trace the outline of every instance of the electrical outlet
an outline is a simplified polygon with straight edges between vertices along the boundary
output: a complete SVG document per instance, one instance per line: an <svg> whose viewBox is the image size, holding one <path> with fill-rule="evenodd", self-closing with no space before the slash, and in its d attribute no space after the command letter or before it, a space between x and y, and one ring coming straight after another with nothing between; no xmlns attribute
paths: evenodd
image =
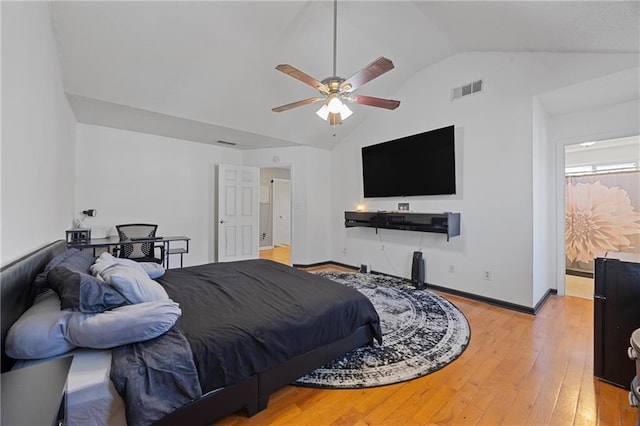
<svg viewBox="0 0 640 426"><path fill-rule="evenodd" d="M347 254L347 249L345 246L342 251L344 253L342 254Z"/></svg>
<svg viewBox="0 0 640 426"><path fill-rule="evenodd" d="M409 211L409 203L398 203L398 210L403 211Z"/></svg>
<svg viewBox="0 0 640 426"><path fill-rule="evenodd" d="M491 281L492 279L492 274L491 270L484 270L483 273L483 279L486 280Z"/></svg>
<svg viewBox="0 0 640 426"><path fill-rule="evenodd" d="M455 274L455 265L449 265L448 270L448 272L453 274L454 272Z"/></svg>

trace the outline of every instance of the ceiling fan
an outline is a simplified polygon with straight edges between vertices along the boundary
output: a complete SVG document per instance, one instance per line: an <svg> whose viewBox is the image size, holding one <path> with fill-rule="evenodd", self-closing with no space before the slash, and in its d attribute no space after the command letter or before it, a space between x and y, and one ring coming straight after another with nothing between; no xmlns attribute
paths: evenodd
<svg viewBox="0 0 640 426"><path fill-rule="evenodd" d="M353 113L345 104L344 101L357 104L383 108L391 110L395 109L400 105L400 101L362 95L358 95L351 93L366 83L394 68L392 61L384 57L380 57L360 70L348 79L338 77L336 73L337 18L337 0L334 1L333 65L333 76L324 79L319 81L289 64L279 64L276 69L314 88L320 92L320 96L313 97L280 106L272 109L273 112L283 112L301 106L323 101L323 106L316 112L319 117L333 125L337 125Z"/></svg>

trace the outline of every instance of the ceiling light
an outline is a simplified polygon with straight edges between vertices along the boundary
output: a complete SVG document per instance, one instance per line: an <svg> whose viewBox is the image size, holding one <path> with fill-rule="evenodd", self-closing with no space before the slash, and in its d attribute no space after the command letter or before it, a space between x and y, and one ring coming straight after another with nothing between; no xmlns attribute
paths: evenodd
<svg viewBox="0 0 640 426"><path fill-rule="evenodd" d="M336 94L330 94L328 99L316 113L320 118L326 121L329 121L331 125L337 124L351 116L353 112L348 107L345 103L342 102Z"/></svg>
<svg viewBox="0 0 640 426"><path fill-rule="evenodd" d="M353 91L368 82L394 68L392 61L384 57L380 57L347 79L339 77L336 72L337 42L337 0L334 0L333 9L333 75L323 80L319 81L294 67L288 64L279 64L276 69L312 87L320 92L320 96L313 97L272 108L272 112L281 112L318 102L324 103L316 113L319 117L335 126L350 116L352 112L344 103L348 102L392 110L399 106L400 101L361 95L352 95Z"/></svg>
<svg viewBox="0 0 640 426"><path fill-rule="evenodd" d="M323 105L320 109L316 111L316 114L322 119L326 121L328 117L329 113L329 109L327 105L325 104L323 104Z"/></svg>
<svg viewBox="0 0 640 426"><path fill-rule="evenodd" d="M597 142L584 142L586 143L581 143L578 145L585 147L589 147L595 144Z"/></svg>
<svg viewBox="0 0 640 426"><path fill-rule="evenodd" d="M327 105L330 113L337 113L341 112L341 108L343 105L341 101L338 98L336 94L330 94L328 100Z"/></svg>
<svg viewBox="0 0 640 426"><path fill-rule="evenodd" d="M352 111L348 108L346 104L342 103L340 103L340 110L339 112L341 116L342 120L343 120L347 119L351 114L352 116Z"/></svg>

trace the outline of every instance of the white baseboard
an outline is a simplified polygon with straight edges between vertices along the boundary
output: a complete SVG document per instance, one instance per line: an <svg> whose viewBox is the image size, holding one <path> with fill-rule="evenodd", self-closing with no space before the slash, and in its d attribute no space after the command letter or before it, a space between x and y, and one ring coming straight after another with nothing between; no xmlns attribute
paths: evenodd
<svg viewBox="0 0 640 426"><path fill-rule="evenodd" d="M272 245L270 246L263 246L259 247L259 250L265 250L272 249L275 247Z"/></svg>

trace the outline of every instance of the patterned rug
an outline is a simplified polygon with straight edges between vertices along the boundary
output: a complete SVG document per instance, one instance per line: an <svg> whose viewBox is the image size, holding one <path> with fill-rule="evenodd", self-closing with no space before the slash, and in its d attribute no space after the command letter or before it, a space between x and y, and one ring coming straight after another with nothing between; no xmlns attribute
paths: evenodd
<svg viewBox="0 0 640 426"><path fill-rule="evenodd" d="M356 349L297 380L294 385L323 388L360 388L380 386L406 381L426 375L447 365L461 355L467 346L470 338L470 331L468 323L463 313L447 300L427 290L418 290L407 281L396 278L375 274L331 272L318 273L332 280L355 288L368 297L372 302L380 316L383 335L383 345L376 344Z"/></svg>

